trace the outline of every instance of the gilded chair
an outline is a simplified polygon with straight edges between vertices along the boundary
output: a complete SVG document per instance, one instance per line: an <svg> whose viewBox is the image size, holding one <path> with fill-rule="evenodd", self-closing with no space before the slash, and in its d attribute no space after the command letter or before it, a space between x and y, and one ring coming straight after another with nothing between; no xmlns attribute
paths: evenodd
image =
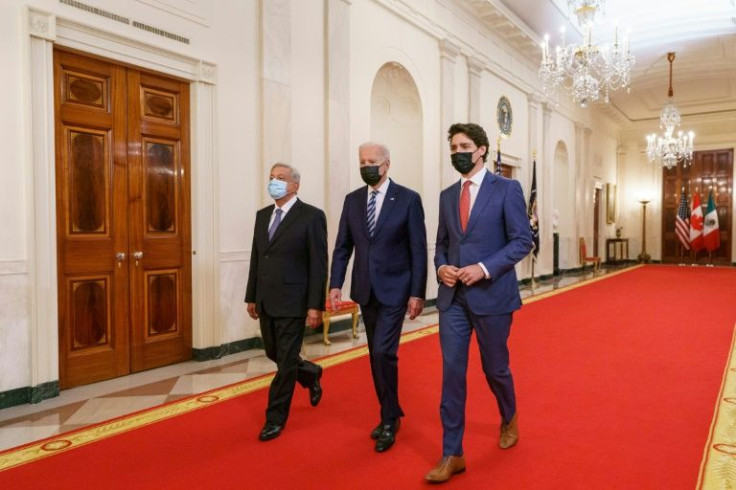
<svg viewBox="0 0 736 490"><path fill-rule="evenodd" d="M328 338L331 319L337 316L348 315L348 314L352 316L352 332L354 340L358 338L357 327L359 316L359 305L352 301L340 301L335 304L335 310L332 309L332 305L329 296L326 300L325 308L322 314L323 330L323 343L329 346L331 343Z"/></svg>
<svg viewBox="0 0 736 490"><path fill-rule="evenodd" d="M592 262L594 274L598 273L600 269L601 257L597 256L587 256L587 249L584 237L579 237L579 252L580 262L584 270L586 265Z"/></svg>

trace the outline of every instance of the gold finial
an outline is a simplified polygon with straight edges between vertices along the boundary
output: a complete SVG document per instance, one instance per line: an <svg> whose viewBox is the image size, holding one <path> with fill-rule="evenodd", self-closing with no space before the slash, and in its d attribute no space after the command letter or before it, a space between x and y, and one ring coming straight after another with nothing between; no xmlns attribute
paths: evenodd
<svg viewBox="0 0 736 490"><path fill-rule="evenodd" d="M537 151L535 148L533 151L533 159L536 160L537 155Z"/></svg>
<svg viewBox="0 0 736 490"><path fill-rule="evenodd" d="M503 136L499 135L497 141L497 150L500 151L500 148L502 137Z"/></svg>

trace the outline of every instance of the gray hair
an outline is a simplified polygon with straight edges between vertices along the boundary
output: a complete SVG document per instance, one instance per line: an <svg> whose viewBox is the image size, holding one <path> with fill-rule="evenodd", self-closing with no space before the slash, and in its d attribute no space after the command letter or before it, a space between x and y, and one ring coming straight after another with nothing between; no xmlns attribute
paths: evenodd
<svg viewBox="0 0 736 490"><path fill-rule="evenodd" d="M390 160L390 152L387 146L381 143L369 141L362 143L359 147L359 151L368 148L375 147L380 149L381 153L385 160Z"/></svg>
<svg viewBox="0 0 736 490"><path fill-rule="evenodd" d="M288 169L290 173L291 180L298 184L300 183L300 174L298 170L292 166L282 162L278 162L273 164L271 168L271 173L277 167L282 167Z"/></svg>

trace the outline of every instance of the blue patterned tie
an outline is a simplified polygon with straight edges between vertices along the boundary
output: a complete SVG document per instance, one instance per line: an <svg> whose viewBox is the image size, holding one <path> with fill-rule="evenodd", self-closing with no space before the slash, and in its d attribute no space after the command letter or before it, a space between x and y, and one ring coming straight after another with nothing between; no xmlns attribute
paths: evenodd
<svg viewBox="0 0 736 490"><path fill-rule="evenodd" d="M376 220L376 197L378 193L377 190L373 190L370 197L367 208L367 223L369 236L372 238L375 230Z"/></svg>
<svg viewBox="0 0 736 490"><path fill-rule="evenodd" d="M268 231L269 242L270 241L271 241L275 232L279 225L281 221L281 219L282 209L278 208L275 211L275 216L273 221Z"/></svg>

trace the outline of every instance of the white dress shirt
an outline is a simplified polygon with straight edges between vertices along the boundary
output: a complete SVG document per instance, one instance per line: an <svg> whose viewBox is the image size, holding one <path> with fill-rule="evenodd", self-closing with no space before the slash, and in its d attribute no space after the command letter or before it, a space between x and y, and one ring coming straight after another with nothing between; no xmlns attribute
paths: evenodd
<svg viewBox="0 0 736 490"><path fill-rule="evenodd" d="M282 223L285 217L288 212L293 206L296 203L297 197L295 194L292 198L279 208L279 206L275 206L268 224L268 228L269 230L275 218L277 209L281 209L282 213L280 214Z"/></svg>
<svg viewBox="0 0 736 490"><path fill-rule="evenodd" d="M369 203L372 191L376 190L377 192L375 199L376 199L375 206L375 219L377 223L380 212L390 184L390 179L387 178L381 186L376 189L368 185L367 200Z"/></svg>

